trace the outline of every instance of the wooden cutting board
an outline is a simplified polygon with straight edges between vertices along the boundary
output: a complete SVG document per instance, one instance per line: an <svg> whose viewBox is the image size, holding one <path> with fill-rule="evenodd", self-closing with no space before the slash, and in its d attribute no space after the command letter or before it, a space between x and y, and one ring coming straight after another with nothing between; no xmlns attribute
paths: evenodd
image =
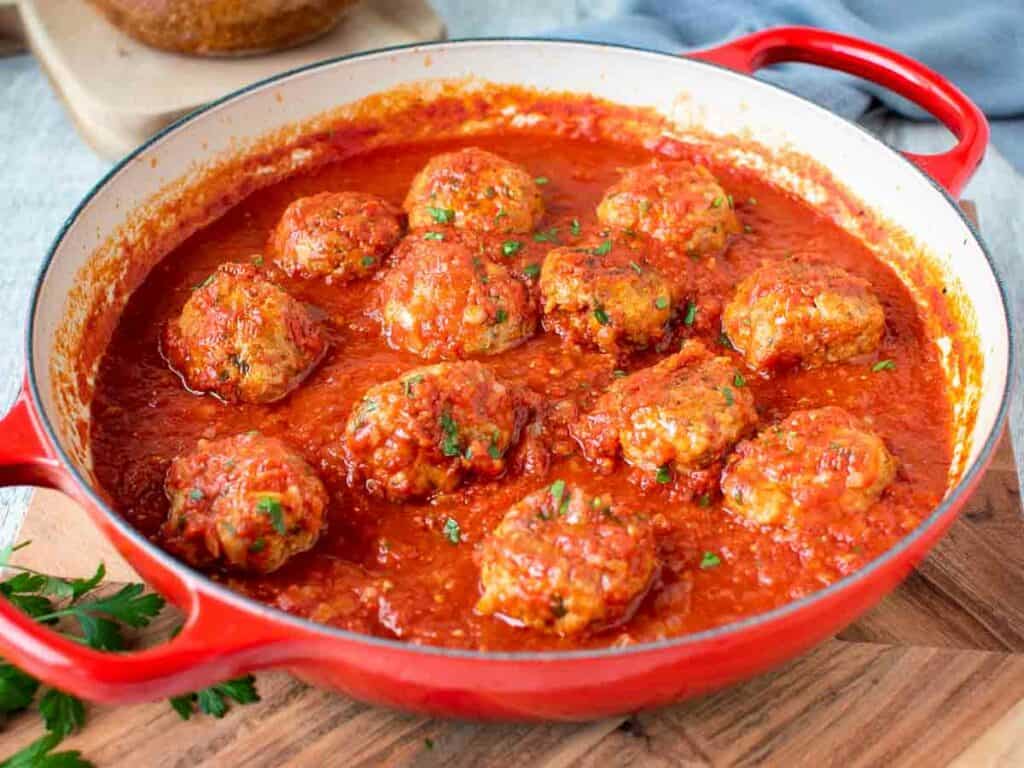
<svg viewBox="0 0 1024 768"><path fill-rule="evenodd" d="M207 58L186 56L151 49L116 29L85 0L20 0L19 7L24 37L66 106L81 136L100 154L111 159L119 158L169 123L201 105L258 80L314 62L364 50L440 39L445 36L445 25L426 0L364 0L353 8L330 33L305 45L270 54L237 58Z"/></svg>
<svg viewBox="0 0 1024 768"><path fill-rule="evenodd" d="M788 766L956 766L1024 766L1024 524L1016 467L1008 436L1002 437L990 469L948 535L905 583L871 612L834 639L777 670L717 694L646 713L585 724L491 725L437 720L392 712L310 687L281 672L258 675L261 703L234 710L223 720L198 719L184 724L164 702L123 708L91 707L86 729L65 742L101 767L226 767L432 765L459 766ZM97 535L82 510L58 494L37 492L20 536L36 543L20 553L22 563L65 575L88 575L102 558L115 578L133 579L132 572ZM42 734L37 716L26 713L0 732L0 759ZM171 617L152 630L165 636Z"/></svg>

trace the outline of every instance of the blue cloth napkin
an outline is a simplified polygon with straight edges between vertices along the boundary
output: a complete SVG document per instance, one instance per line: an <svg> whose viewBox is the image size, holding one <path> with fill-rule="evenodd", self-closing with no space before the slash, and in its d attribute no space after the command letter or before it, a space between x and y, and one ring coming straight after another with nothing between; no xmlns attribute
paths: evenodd
<svg viewBox="0 0 1024 768"><path fill-rule="evenodd" d="M771 0L625 0L617 16L558 31L557 36L633 45L672 53L713 45L769 26L805 24L866 38L909 55L948 77L974 100L991 119L994 141L1019 171L1024 169L1024 0ZM892 92L844 74L802 65L783 65L763 70L759 76L783 86L852 120L862 115L875 99L908 118L924 120L929 116Z"/></svg>

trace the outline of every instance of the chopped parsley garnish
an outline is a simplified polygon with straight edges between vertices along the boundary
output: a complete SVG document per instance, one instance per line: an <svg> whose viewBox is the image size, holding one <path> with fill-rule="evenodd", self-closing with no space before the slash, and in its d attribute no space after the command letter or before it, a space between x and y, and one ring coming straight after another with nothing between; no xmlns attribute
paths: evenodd
<svg viewBox="0 0 1024 768"><path fill-rule="evenodd" d="M727 194L726 198L730 209L734 208L734 200L732 195L731 194Z"/></svg>
<svg viewBox="0 0 1024 768"><path fill-rule="evenodd" d="M579 220L575 217L571 222L570 227L570 231L573 236L579 236L581 233L581 226Z"/></svg>
<svg viewBox="0 0 1024 768"><path fill-rule="evenodd" d="M368 255L366 255L361 258L361 263L364 268L368 268L374 265L376 261L375 257Z"/></svg>
<svg viewBox="0 0 1024 768"><path fill-rule="evenodd" d="M721 388L721 392L726 402L727 406L733 406L735 402L734 396L732 390L726 386Z"/></svg>
<svg viewBox="0 0 1024 768"><path fill-rule="evenodd" d="M423 235L423 239L427 240L436 241L440 241L444 240L444 236L442 232L428 231Z"/></svg>
<svg viewBox="0 0 1024 768"><path fill-rule="evenodd" d="M656 481L660 484L668 484L671 480L671 472L667 465L659 467L655 476Z"/></svg>
<svg viewBox="0 0 1024 768"><path fill-rule="evenodd" d="M656 308L662 310L667 309L669 305L669 298L662 296L656 297L655 304Z"/></svg>
<svg viewBox="0 0 1024 768"><path fill-rule="evenodd" d="M488 448L488 454L491 459L495 460L499 460L502 456L502 452L499 446L495 440L492 441Z"/></svg>
<svg viewBox="0 0 1024 768"><path fill-rule="evenodd" d="M525 276L533 278L538 276L541 270L541 268L539 264L534 263L526 266L523 270L523 273Z"/></svg>
<svg viewBox="0 0 1024 768"><path fill-rule="evenodd" d="M451 544L456 545L461 541L461 530L459 524L454 518L448 517L445 522L443 528L443 532L444 536Z"/></svg>
<svg viewBox="0 0 1024 768"><path fill-rule="evenodd" d="M413 386L423 381L424 377L422 374L416 374L409 377L402 382L404 394L408 397L412 397L412 390Z"/></svg>
<svg viewBox="0 0 1024 768"><path fill-rule="evenodd" d="M737 372L733 378L733 382L734 386L738 388L742 388L746 386L746 379L741 373Z"/></svg>
<svg viewBox="0 0 1024 768"><path fill-rule="evenodd" d="M703 555L700 564L700 569L705 570L715 568L721 564L721 558L716 554L707 550Z"/></svg>
<svg viewBox="0 0 1024 768"><path fill-rule="evenodd" d="M595 319L602 325L607 325L610 323L610 319L608 315L604 309L600 307L595 308L593 312Z"/></svg>
<svg viewBox="0 0 1024 768"><path fill-rule="evenodd" d="M192 488L189 493L189 498L194 501L199 501L204 498L204 494L202 490L198 488Z"/></svg>
<svg viewBox="0 0 1024 768"><path fill-rule="evenodd" d="M710 507L711 503L711 498L709 494L705 493L698 497L697 503L699 507L705 508Z"/></svg>
<svg viewBox="0 0 1024 768"><path fill-rule="evenodd" d="M507 257L510 257L519 251L522 247L522 242L517 240L507 240L502 245L502 254Z"/></svg>
<svg viewBox="0 0 1024 768"><path fill-rule="evenodd" d="M723 198L717 195L711 203L710 208L717 208L721 206L723 202Z"/></svg>
<svg viewBox="0 0 1024 768"><path fill-rule="evenodd" d="M558 227L552 227L547 230L538 231L533 234L533 240L536 242L557 242L558 231Z"/></svg>
<svg viewBox="0 0 1024 768"><path fill-rule="evenodd" d="M720 332L716 340L719 345L725 348L731 350L735 350L728 336L724 332Z"/></svg>
<svg viewBox="0 0 1024 768"><path fill-rule="evenodd" d="M879 372L887 370L895 370L896 366L894 361L890 359L886 359L875 363L872 367L872 372Z"/></svg>
<svg viewBox="0 0 1024 768"><path fill-rule="evenodd" d="M213 281L215 277L215 273L212 273L202 281L194 286L194 290L202 289L207 286Z"/></svg>
<svg viewBox="0 0 1024 768"><path fill-rule="evenodd" d="M549 178L544 176L539 176L534 179L535 183L539 185L545 185L549 183Z"/></svg>
<svg viewBox="0 0 1024 768"><path fill-rule="evenodd" d="M263 538L258 538L249 545L248 550L250 553L257 554L265 549L266 543Z"/></svg>
<svg viewBox="0 0 1024 768"><path fill-rule="evenodd" d="M258 255L252 258L252 263L256 266L262 266L264 262L264 258L262 255Z"/></svg>
<svg viewBox="0 0 1024 768"><path fill-rule="evenodd" d="M494 219L495 225L501 219L508 216L508 214L503 208L499 208L499 212L495 215Z"/></svg>
<svg viewBox="0 0 1024 768"><path fill-rule="evenodd" d="M628 375L627 371L619 369L615 369L612 374L614 378L623 378Z"/></svg>
<svg viewBox="0 0 1024 768"><path fill-rule="evenodd" d="M455 211L451 209L428 206L425 208L436 223L443 224L449 224L455 219Z"/></svg>
<svg viewBox="0 0 1024 768"><path fill-rule="evenodd" d="M282 505L278 499L272 496L262 496L257 503L256 508L259 513L269 516L272 526L277 533L284 535L287 531L283 515Z"/></svg>
<svg viewBox="0 0 1024 768"><path fill-rule="evenodd" d="M639 264L634 261L630 261L630 266L636 274L641 275L642 273L642 268Z"/></svg>
<svg viewBox="0 0 1024 768"><path fill-rule="evenodd" d="M377 410L378 406L377 401L373 398L366 398L363 400L362 411L364 414L373 412Z"/></svg>
<svg viewBox="0 0 1024 768"><path fill-rule="evenodd" d="M553 501L560 514L564 514L563 506L567 508L568 502L568 496L566 496L566 484L564 480L559 479L552 484L550 488L550 493Z"/></svg>
<svg viewBox="0 0 1024 768"><path fill-rule="evenodd" d="M461 453L459 442L458 428L456 423L448 412L442 412L440 422L443 434L441 449L444 456L449 457L459 456Z"/></svg>
<svg viewBox="0 0 1024 768"><path fill-rule="evenodd" d="M601 244L590 250L593 255L605 255L611 251L612 247L612 242L610 239L606 239L601 242Z"/></svg>
<svg viewBox="0 0 1024 768"><path fill-rule="evenodd" d="M508 314L506 310L500 307L496 312L495 319L495 324L501 324L505 322L508 318Z"/></svg>
<svg viewBox="0 0 1024 768"><path fill-rule="evenodd" d="M685 310L683 321L686 326L692 326L695 322L697 311L697 305L692 301L688 301Z"/></svg>

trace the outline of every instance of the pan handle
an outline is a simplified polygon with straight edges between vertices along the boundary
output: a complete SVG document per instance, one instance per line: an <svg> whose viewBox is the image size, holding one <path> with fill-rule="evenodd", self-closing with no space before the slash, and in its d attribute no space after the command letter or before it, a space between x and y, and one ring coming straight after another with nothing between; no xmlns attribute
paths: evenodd
<svg viewBox="0 0 1024 768"><path fill-rule="evenodd" d="M804 62L842 71L860 77L887 88L906 98L938 119L956 136L957 144L948 152L926 155L907 152L902 153L955 197L959 195L982 160L989 137L989 126L983 113L965 94L940 74L903 54L865 40L816 28L793 26L766 29L715 47L687 53L687 57L710 62L748 74L768 65L783 62Z"/></svg>
<svg viewBox="0 0 1024 768"><path fill-rule="evenodd" d="M202 584L192 583L153 561L153 557L144 551L138 556L148 564L147 572L159 574L159 590L175 596L175 601L188 617L183 629L171 642L139 652L117 653L99 652L56 633L24 614L5 599L0 598L0 657L42 681L85 699L114 705L156 700L205 687L256 669L283 664L301 655L302 633L282 627L224 598L202 591ZM77 497L74 478L62 465L39 426L28 387L24 387L16 402L0 423L0 486L33 485L64 490Z"/></svg>

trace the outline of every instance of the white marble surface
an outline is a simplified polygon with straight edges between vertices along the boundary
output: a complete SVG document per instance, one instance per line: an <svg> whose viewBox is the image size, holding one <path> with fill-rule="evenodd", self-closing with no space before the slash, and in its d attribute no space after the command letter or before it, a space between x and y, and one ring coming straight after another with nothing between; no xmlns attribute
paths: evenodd
<svg viewBox="0 0 1024 768"><path fill-rule="evenodd" d="M30 290L50 239L78 201L109 166L81 143L42 73L29 56L0 59L0 219L3 223L3 248L0 252L0 413L13 400L22 374L24 324ZM1020 265L1024 233L1024 181L996 151L992 150L964 195L978 202L983 233L1010 290L1020 329L1024 304L1024 270ZM577 0L568 3L531 0L479 3L474 0L440 0L435 3L447 20L450 36L529 34L610 12L616 0ZM950 141L944 130L936 126L909 122L874 113L865 119L866 125L896 147L925 151L940 149ZM0 490L0 547L6 544L17 531L28 496L28 489ZM1019 373L1012 419L1017 456L1024 454L1024 418Z"/></svg>

